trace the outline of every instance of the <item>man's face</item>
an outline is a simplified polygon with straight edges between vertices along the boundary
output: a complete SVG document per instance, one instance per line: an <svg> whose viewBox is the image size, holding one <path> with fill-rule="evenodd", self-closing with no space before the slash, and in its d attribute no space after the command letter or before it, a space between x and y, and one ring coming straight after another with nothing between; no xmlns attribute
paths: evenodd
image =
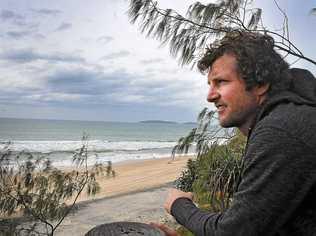
<svg viewBox="0 0 316 236"><path fill-rule="evenodd" d="M229 54L225 54L218 58L213 64L208 75L208 82L210 86L207 98L208 102L213 102L217 108L220 124L223 127L237 127L244 133L243 131L247 132L256 114L259 102L258 96L255 89L251 89L250 91L246 91L245 81L241 77L237 70L237 63L235 57Z"/></svg>

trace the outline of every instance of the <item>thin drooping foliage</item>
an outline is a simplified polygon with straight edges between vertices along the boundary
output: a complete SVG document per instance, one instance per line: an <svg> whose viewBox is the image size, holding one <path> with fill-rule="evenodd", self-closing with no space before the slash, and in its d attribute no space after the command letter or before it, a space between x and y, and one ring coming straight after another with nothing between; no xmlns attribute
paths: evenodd
<svg viewBox="0 0 316 236"><path fill-rule="evenodd" d="M197 157L203 156L204 154L208 153L211 147L220 143L222 143L234 136L234 129L224 129L219 126L217 122L216 112L212 110L208 110L208 108L204 108L200 113L197 119L197 127L192 129L188 135L179 139L178 144L173 148L172 152L172 156L179 153L187 153L192 145L196 145L196 151Z"/></svg>
<svg viewBox="0 0 316 236"><path fill-rule="evenodd" d="M179 139L178 143L173 150L173 156L177 154L187 153L190 149L195 149L197 157L193 160L188 161L186 170L183 171L181 175L176 181L176 187L184 191L193 191L195 194L195 200L203 207L216 211L222 211L228 208L231 202L234 192L239 184L242 167L242 157L245 143L245 139L235 129L226 129L220 128L214 111L209 111L206 107L200 114L198 118L198 125L185 137Z"/></svg>
<svg viewBox="0 0 316 236"><path fill-rule="evenodd" d="M6 218L11 216L17 212L28 218L28 223L20 225L12 222L14 233L18 235L26 235L32 233L32 235L53 235L55 231L68 214L72 211L79 196L86 188L87 195L94 195L101 189L96 179L97 175L103 174L115 176L111 163L107 166L100 164L96 164L92 167L88 167L88 139L85 135L82 140L82 146L74 153L73 158L76 168L70 171L63 171L52 166L51 161L44 155L37 155L24 151L16 153L10 150L10 143L7 144L0 153L0 210L1 218Z"/></svg>
<svg viewBox="0 0 316 236"><path fill-rule="evenodd" d="M169 45L170 54L178 58L181 65L192 64L192 68L202 55L205 48L214 44L226 34L235 31L259 32L273 36L275 40L275 48L281 51L285 56L289 54L299 59L304 59L316 66L316 61L306 57L290 40L289 32L286 15L275 0L276 6L284 16L284 22L280 31L271 31L264 26L262 20L262 10L259 8L252 8L252 0L223 0L216 3L203 4L197 1L189 7L185 16L183 16L172 9L161 9L156 1L150 0L130 0L129 15L131 23L139 22L140 30L148 36L161 41L162 45Z"/></svg>

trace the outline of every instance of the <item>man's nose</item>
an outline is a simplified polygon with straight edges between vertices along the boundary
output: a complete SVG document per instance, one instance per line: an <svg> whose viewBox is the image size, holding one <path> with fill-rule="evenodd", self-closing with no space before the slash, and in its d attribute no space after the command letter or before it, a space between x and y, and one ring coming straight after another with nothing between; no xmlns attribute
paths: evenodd
<svg viewBox="0 0 316 236"><path fill-rule="evenodd" d="M207 97L207 101L210 102L214 102L219 98L219 94L218 91L213 87L215 86L210 86L209 89Z"/></svg>

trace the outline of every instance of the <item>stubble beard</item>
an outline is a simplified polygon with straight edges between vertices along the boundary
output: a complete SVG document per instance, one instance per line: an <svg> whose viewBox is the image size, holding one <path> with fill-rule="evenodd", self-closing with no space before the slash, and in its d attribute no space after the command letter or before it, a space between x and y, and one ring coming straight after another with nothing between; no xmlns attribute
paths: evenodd
<svg viewBox="0 0 316 236"><path fill-rule="evenodd" d="M242 114L238 113L239 114L234 113L236 114L231 114L230 117L225 117L227 118L223 120L219 119L221 127L225 128L238 127L243 124L242 119L243 121L242 116L243 118Z"/></svg>
<svg viewBox="0 0 316 236"><path fill-rule="evenodd" d="M236 127L239 128L244 126L245 124L250 123L251 123L254 118L256 115L258 107L257 106L249 105L252 107L245 108L247 107L242 107L237 111L232 111L228 114L221 120L219 114L219 122L221 127L226 128Z"/></svg>

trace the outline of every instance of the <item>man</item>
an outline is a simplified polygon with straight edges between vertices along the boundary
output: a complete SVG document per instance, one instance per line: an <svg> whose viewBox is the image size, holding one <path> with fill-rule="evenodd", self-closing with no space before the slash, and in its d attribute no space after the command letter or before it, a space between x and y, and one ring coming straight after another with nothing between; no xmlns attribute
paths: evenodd
<svg viewBox="0 0 316 236"><path fill-rule="evenodd" d="M197 235L305 235L316 235L316 80L310 72L300 69L289 69L288 65L279 54L275 52L273 39L267 35L245 32L237 32L226 35L217 47L209 48L204 56L197 65L201 71L208 71L208 83L210 87L207 100L215 105L217 109L220 125L224 127L237 127L242 133L248 137L245 153L243 159L244 165L239 186L233 196L233 200L229 209L220 213L211 213L200 210L192 201L192 194L173 189L169 193L165 205L166 211L175 217L178 222ZM177 235L175 232L163 225L157 225L168 235Z"/></svg>

